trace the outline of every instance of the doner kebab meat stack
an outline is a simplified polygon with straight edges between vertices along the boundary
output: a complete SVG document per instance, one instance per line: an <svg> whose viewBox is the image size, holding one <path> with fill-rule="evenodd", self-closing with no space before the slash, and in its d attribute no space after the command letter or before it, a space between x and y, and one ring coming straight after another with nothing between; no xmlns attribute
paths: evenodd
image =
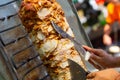
<svg viewBox="0 0 120 80"><path fill-rule="evenodd" d="M64 12L62 9L62 8L59 3L55 0L23 0L21 4L20 11L19 10L19 15L25 28L29 34L30 37L33 43L41 58L43 62L46 67L48 72L53 80L71 80L70 67L69 69L68 59L70 59L76 62L81 65L85 70L85 66L79 54L76 50L73 43L68 39L61 37L54 29L51 23L51 21L54 21L58 26L62 26L60 27L71 36L74 37L74 35L72 31L69 26L68 22L66 20Z"/></svg>

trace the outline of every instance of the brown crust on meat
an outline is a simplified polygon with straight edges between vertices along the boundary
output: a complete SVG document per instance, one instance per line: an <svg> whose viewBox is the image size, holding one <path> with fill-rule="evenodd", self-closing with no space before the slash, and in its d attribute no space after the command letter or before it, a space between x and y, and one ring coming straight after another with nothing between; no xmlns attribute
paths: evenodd
<svg viewBox="0 0 120 80"><path fill-rule="evenodd" d="M53 80L71 80L71 77L69 67L67 60L70 59L71 59L81 65L82 65L83 68L85 68L85 66L82 61L77 51L75 50L74 45L70 40L63 38L54 30L50 22L50 21L54 21L57 25L61 26L62 29L72 36L74 36L73 33L69 33L71 30L68 24L64 15L64 13L61 7L56 1L57 0L23 0L19 13L21 19L27 31L29 32L31 40L32 40L36 48L39 53L42 60L47 68L48 71Z"/></svg>

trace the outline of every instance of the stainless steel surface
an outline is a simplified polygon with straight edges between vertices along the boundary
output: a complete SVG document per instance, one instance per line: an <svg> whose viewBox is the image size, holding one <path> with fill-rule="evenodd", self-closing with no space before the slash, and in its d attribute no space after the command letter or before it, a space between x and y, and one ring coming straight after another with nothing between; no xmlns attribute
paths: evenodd
<svg viewBox="0 0 120 80"><path fill-rule="evenodd" d="M38 55L36 51L33 46L30 46L30 47L22 51L17 54L14 54L14 56L12 56L12 59L16 68L20 67L26 63L26 62L29 58L33 58L34 61L34 57L35 59ZM33 55L33 53L34 53L34 54ZM25 56L27 57L24 57ZM38 58L38 60L39 60L39 59ZM41 62L40 61L40 63L41 63Z"/></svg>
<svg viewBox="0 0 120 80"><path fill-rule="evenodd" d="M6 45L12 42L16 41L16 39L21 38L27 35L27 34L24 28L23 27L19 27L23 25L19 25L13 29L11 29L1 33L1 35L0 33L1 39L5 45Z"/></svg>
<svg viewBox="0 0 120 80"><path fill-rule="evenodd" d="M18 9L17 2L14 0L14 1L6 5L0 6L0 18L4 18L3 17L7 18L7 16L12 15L17 13ZM5 0L3 0L7 2L6 3L8 2ZM1 1L0 0L0 2L1 2Z"/></svg>
<svg viewBox="0 0 120 80"><path fill-rule="evenodd" d="M27 35L23 37L23 34L20 33L21 32L21 30L15 29L20 27L16 27L16 28L10 29L10 32L12 33L8 34L9 32L9 30L8 30L4 32L0 33L1 34L1 38L2 44L1 42L3 52L2 53L2 54L5 59L8 64L9 62L9 65L7 65L11 70L12 77L14 77L14 79L12 80L28 80L28 79L30 76L28 77L27 75L30 75L30 73L32 74L36 73L35 72L37 68L37 72L36 76L38 76L37 79L41 79L45 77L47 78L44 79L48 78L46 76L48 76L48 73L46 71L45 67L44 67L40 58L38 54L35 50L30 39L29 39L28 35ZM18 34L19 32L20 34L17 36L14 34ZM8 42L10 43L8 44L3 44L7 42ZM8 40L9 36L11 36L10 41L9 38ZM5 35L7 37L4 37ZM2 36L3 34L4 36ZM22 39L21 37L22 35ZM41 72L42 70L42 74ZM25 77L27 76L27 78Z"/></svg>
<svg viewBox="0 0 120 80"><path fill-rule="evenodd" d="M0 6L9 2L13 1L15 0L0 0Z"/></svg>
<svg viewBox="0 0 120 80"><path fill-rule="evenodd" d="M22 26L16 26L16 27L0 33L1 40L2 44L1 42L2 47L1 45L3 51L2 54L5 59L8 64L9 62L9 65L7 65L11 70L12 77L14 77L13 80L28 80L32 75L30 77L30 73L33 74L34 74L36 70L37 72L35 73L37 73L35 77L38 79L42 79L42 78L46 77L45 79L47 78L48 74L46 71L45 67L44 67L38 54L35 50L30 39L29 40L28 34L27 36L25 31L24 33L24 30ZM29 77L27 76L28 74L29 76ZM32 79L35 80L35 79L36 78ZM42 70L42 74L41 72Z"/></svg>
<svg viewBox="0 0 120 80"><path fill-rule="evenodd" d="M42 66L39 66L39 65L35 67L33 67L31 71L28 71L28 73L24 75L23 79L22 80L28 80L32 78L30 77L30 73L37 73L39 76L38 76L37 80L41 80L41 79L44 80L43 78L46 77L45 75L48 75L48 73L44 71L46 70L45 67L42 65ZM33 80L36 80L36 79L33 79ZM27 77L29 77L28 79ZM27 79L26 79L27 78Z"/></svg>
<svg viewBox="0 0 120 80"><path fill-rule="evenodd" d="M4 17L3 16L3 20L0 20L0 32L7 30L11 28L13 28L20 25L21 23L20 19L19 19L18 15L14 14L13 15L15 16L10 17L8 15L9 19L8 19ZM11 15L10 14L10 16L11 16Z"/></svg>
<svg viewBox="0 0 120 80"><path fill-rule="evenodd" d="M0 70L4 70L4 73L8 75L1 74L3 75L1 76L9 76L8 80L10 79L11 80L15 80L16 78L15 74L9 61L5 53L3 45L1 42L1 39L0 42L0 47L1 57L2 57L4 62L2 63L5 64L1 66L6 66L6 70L5 72L4 67L0 68ZM7 71L9 72L6 72ZM7 79L6 78L6 80L7 80Z"/></svg>
<svg viewBox="0 0 120 80"><path fill-rule="evenodd" d="M19 40L16 39L16 41L10 44L5 46L5 51L7 55L8 53L8 56L12 56L12 55L17 53L27 48L32 45L32 43L29 39L28 37L25 37Z"/></svg>
<svg viewBox="0 0 120 80"><path fill-rule="evenodd" d="M16 14L17 6L16 5L18 4L12 3L11 2L11 0L0 0L0 34L5 30L9 29L10 28L15 27L13 26L18 24L17 23L21 22L19 21L18 20L14 18L14 19L10 17L15 14ZM4 79L5 80L16 80L15 75L13 71L14 70L10 68L12 68L10 65L8 58L6 57L3 45L1 40L0 38L0 64L1 62L0 67L0 76L3 76L1 77L3 78L0 77L0 80ZM10 1L10 4L7 3L9 3ZM0 37L1 38L1 35Z"/></svg>
<svg viewBox="0 0 120 80"><path fill-rule="evenodd" d="M11 76L9 69L6 64L5 61L5 60L2 55L1 48L1 44L0 46L0 80L13 80L13 78Z"/></svg>

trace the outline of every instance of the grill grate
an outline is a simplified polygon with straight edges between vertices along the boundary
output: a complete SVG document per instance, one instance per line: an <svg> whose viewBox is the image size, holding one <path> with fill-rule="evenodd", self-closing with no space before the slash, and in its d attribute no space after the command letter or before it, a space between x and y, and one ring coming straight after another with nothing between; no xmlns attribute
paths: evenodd
<svg viewBox="0 0 120 80"><path fill-rule="evenodd" d="M45 67L42 62L39 56L39 55L34 48L34 47L25 30L20 21L18 16L16 12L17 12L15 8L16 8L18 0L11 0L13 1L9 1L3 4L0 4L0 12L1 10L0 17L0 45L2 52L2 54L8 64L7 66L8 66L11 72L13 79L14 80L30 80L28 79L37 80L50 80L50 77L47 72ZM5 12L8 12L8 14L1 14ZM12 12L8 11L12 9ZM4 10L3 8L4 6Z"/></svg>

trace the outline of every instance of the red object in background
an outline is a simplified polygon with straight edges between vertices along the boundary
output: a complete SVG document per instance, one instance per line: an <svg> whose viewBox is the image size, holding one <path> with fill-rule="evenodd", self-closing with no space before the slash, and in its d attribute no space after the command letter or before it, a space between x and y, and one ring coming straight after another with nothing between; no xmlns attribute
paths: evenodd
<svg viewBox="0 0 120 80"><path fill-rule="evenodd" d="M96 3L99 4L104 4L105 0L96 0Z"/></svg>

